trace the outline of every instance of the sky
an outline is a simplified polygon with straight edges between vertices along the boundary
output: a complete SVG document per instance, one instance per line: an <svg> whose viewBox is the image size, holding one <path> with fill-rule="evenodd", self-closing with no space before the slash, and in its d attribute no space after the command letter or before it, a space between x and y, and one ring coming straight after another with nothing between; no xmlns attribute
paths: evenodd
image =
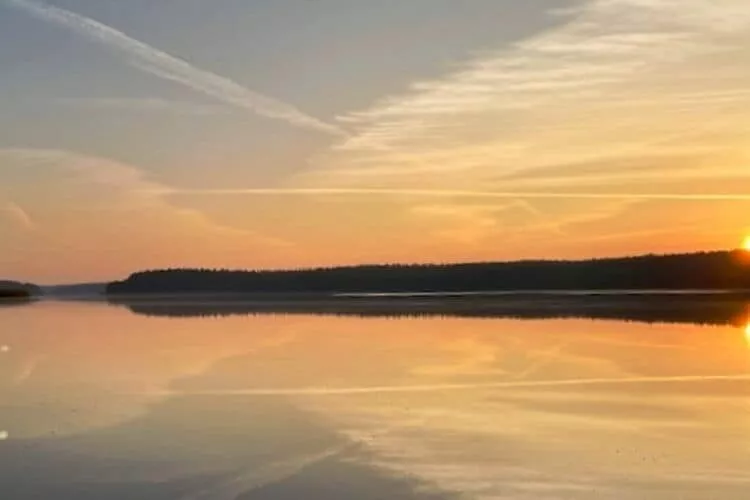
<svg viewBox="0 0 750 500"><path fill-rule="evenodd" d="M745 0L315 0L0 0L0 277L53 284L122 278L137 270L168 267L287 268L393 262L445 262L587 257L734 248L750 230L750 6Z"/></svg>

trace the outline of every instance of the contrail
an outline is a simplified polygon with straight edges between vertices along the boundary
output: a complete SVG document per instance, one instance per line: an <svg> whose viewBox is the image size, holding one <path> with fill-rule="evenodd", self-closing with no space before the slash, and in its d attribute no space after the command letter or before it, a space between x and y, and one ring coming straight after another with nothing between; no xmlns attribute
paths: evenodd
<svg viewBox="0 0 750 500"><path fill-rule="evenodd" d="M513 389L536 388L577 387L635 384L662 384L675 383L737 381L742 382L750 382L750 374L741 374L737 375L698 375L651 377L603 378L551 380L517 381L506 381L471 384L444 384L393 386L381 386L338 388L310 387L305 388L275 389L222 390L210 391L165 391L149 392L148 395L157 396L187 397L192 396L327 396L396 393L439 392L444 391L500 388Z"/></svg>
<svg viewBox="0 0 750 500"><path fill-rule="evenodd" d="M183 496L180 500L233 500L270 485L280 483L323 461L336 456L355 446L358 443L345 443L322 451L318 453L269 464L257 466L226 481L206 489Z"/></svg>
<svg viewBox="0 0 750 500"><path fill-rule="evenodd" d="M227 195L285 196L304 195L355 195L394 196L479 198L552 199L604 199L686 201L750 201L750 194L702 193L612 193L590 192L541 192L450 190L430 189L348 188L251 188L241 189L167 189L159 194L180 194L206 196Z"/></svg>
<svg viewBox="0 0 750 500"><path fill-rule="evenodd" d="M306 114L291 105L257 93L225 77L195 67L186 61L170 55L147 44L132 38L124 33L103 23L68 10L33 0L1 0L10 6L23 10L35 18L67 28L91 40L102 44L127 57L132 65L158 77L181 84L231 105L248 110L267 117L285 121L297 126L336 135L345 135L342 129Z"/></svg>

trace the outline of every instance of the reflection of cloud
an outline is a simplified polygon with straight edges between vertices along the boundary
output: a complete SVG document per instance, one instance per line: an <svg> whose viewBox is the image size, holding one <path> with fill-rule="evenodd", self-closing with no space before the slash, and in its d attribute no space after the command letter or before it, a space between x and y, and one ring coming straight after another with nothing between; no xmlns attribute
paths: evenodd
<svg viewBox="0 0 750 500"><path fill-rule="evenodd" d="M256 467L249 471L244 472L219 484L203 490L186 495L180 500L233 500L269 485L282 482L298 474L305 469L339 454L354 446L353 442L342 445L337 445L321 452L292 458L277 462Z"/></svg>
<svg viewBox="0 0 750 500"><path fill-rule="evenodd" d="M482 342L476 339L466 338L447 343L442 346L446 353L458 358L451 362L417 367L411 371L414 375L436 377L477 375L484 375L504 373L504 370L495 367L497 360L497 346L492 344Z"/></svg>
<svg viewBox="0 0 750 500"><path fill-rule="evenodd" d="M17 386L23 384L29 380L47 356L45 355L37 355L24 362L12 379L12 383Z"/></svg>
<svg viewBox="0 0 750 500"><path fill-rule="evenodd" d="M131 64L149 73L170 81L181 84L232 105L252 111L264 116L285 121L294 125L334 134L342 134L340 129L303 113L291 105L259 94L229 79L195 67L189 63L132 38L120 31L97 21L64 9L33 0L4 0L7 4L21 9L39 19L65 27L127 56Z"/></svg>
<svg viewBox="0 0 750 500"><path fill-rule="evenodd" d="M570 321L519 322L446 319L367 320L336 318L273 317L157 320L125 315L121 310L87 306L87 328L80 329L80 313L30 315L38 329L15 328L7 340L26 353L26 341L58 355L29 390L43 394L24 409L37 419L70 414L39 410L67 401L86 419L98 409L115 409L119 400L138 407L140 415L118 410L115 429L101 429L110 419L92 421L69 439L60 439L60 422L53 423L58 439L37 441L21 459L0 472L0 484L13 484L18 470L26 474L54 465L71 492L93 476L102 479L87 485L93 497L109 498L126 475L129 485L149 481L141 492L171 479L190 477L191 482L171 497L199 500L286 497L357 498L362 485L373 485L373 498L403 498L384 493L388 481L353 474L343 464L354 462L396 477L415 479L416 492L442 490L476 498L538 499L552 497L640 499L656 497L640 491L629 496L616 478L638 480L713 470L711 462L734 465L747 455L736 438L746 426L741 408L747 376L700 376L701 371L744 372L747 360L735 330ZM536 376L565 379L492 384L426 384L395 386L412 380L415 366L437 367L449 382L465 370L475 376L522 373L527 361L549 361L562 367ZM255 387L261 391L158 391L161 387ZM589 361L597 358L625 371L655 375L616 378ZM652 342L665 345L671 341L699 349L686 351L651 352ZM667 449L674 454L657 470L650 454ZM122 392L143 388L156 390L146 394L173 398L134 398ZM93 383L100 390L73 398L73 388ZM6 420L6 426L23 438L26 421ZM354 438L358 453L350 453L341 436ZM322 484L331 485L332 495L310 493ZM344 382L358 386L335 391L326 388ZM562 352L562 341L576 341L576 348ZM257 346L284 345L281 350L260 351ZM303 384L318 384L313 393Z"/></svg>

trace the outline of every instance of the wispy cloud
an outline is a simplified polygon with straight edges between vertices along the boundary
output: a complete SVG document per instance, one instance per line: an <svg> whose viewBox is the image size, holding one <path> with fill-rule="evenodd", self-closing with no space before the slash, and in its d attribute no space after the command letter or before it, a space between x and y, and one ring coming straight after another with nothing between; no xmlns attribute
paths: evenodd
<svg viewBox="0 0 750 500"><path fill-rule="evenodd" d="M750 194L734 193L673 193L601 192L574 192L492 191L472 190L387 188L272 188L204 189L172 189L160 187L158 192L165 195L215 196L236 195L261 196L333 196L356 195L390 197L459 198L496 199L540 199L587 200L656 200L679 201L750 201Z"/></svg>
<svg viewBox="0 0 750 500"><path fill-rule="evenodd" d="M750 184L747 113L750 109L750 64L750 10L746 0L585 0L545 31L533 34L513 45L487 49L441 77L414 82L407 91L386 96L365 108L337 117L354 133L311 162L313 167L285 185L305 190L245 191L250 195L368 196L404 200L404 218L430 198L446 203L467 204L471 200L527 200L544 209L543 217L530 217L528 213L503 214L495 227L485 212L463 210L472 237L481 234L488 243L518 241L516 252L528 253L528 243L541 234L552 238L558 250L575 236L578 241L605 230L621 234L655 232L662 223L643 216L651 206L672 214L671 227L687 227L690 204L705 203L708 210L738 211ZM624 222L624 212L640 214ZM445 217L446 230L454 221Z"/></svg>
<svg viewBox="0 0 750 500"><path fill-rule="evenodd" d="M318 170L306 178L311 184L349 186L368 184L419 185L433 173L428 182L445 186L491 186L503 192L532 181L538 185L589 184L605 188L648 182L669 176L673 178L747 177L745 149L750 133L745 117L750 101L750 66L736 63L750 58L750 11L745 0L587 0L570 20L509 47L487 52L465 64L464 69L434 80L415 82L407 93L389 96L365 109L338 118L357 131L320 160Z"/></svg>
<svg viewBox="0 0 750 500"><path fill-rule="evenodd" d="M213 239L218 245L222 241L249 248L260 246L278 250L291 246L287 241L257 232L224 224L214 220L199 210L174 203L164 197L171 187L150 179L141 169L108 159L61 150L19 149L0 149L0 175L6 168L10 173L15 168L30 175L38 175L38 171L43 169L46 180L38 184L45 197L41 200L34 190L24 191L29 197L35 197L35 206L39 213L35 221L15 202L0 203L0 214L5 213L29 230L37 226L48 228L44 235L51 242L62 232L64 238L73 239L67 231L86 231L75 240L85 245L91 236L105 229L99 226L103 217L113 222L110 227L119 226L123 235L130 230L135 234L158 229L165 237L164 245L169 248L180 238L195 238L198 234L205 240ZM64 224L60 222L60 213L75 209L81 216L71 219ZM16 185L8 183L9 190L25 190L22 183ZM86 212L102 214L102 217L82 216ZM149 218L149 227L144 227L142 217ZM71 249L75 243L58 244ZM54 183L54 192L44 189ZM66 229L67 225L76 227Z"/></svg>
<svg viewBox="0 0 750 500"><path fill-rule="evenodd" d="M533 389L619 385L688 383L705 382L750 382L750 374L729 374L727 375L689 375L656 377L652 376L550 380L512 380L482 383L456 383L392 386L354 387L330 388L316 387L281 389L266 388L233 390L187 391L161 391L147 394L163 396L193 396L200 395L223 396L332 396L389 393L413 393L492 389Z"/></svg>
<svg viewBox="0 0 750 500"><path fill-rule="evenodd" d="M434 203L418 205L411 210L413 214L427 223L429 228L431 222L439 223L439 228L431 231L431 234L443 240L464 245L473 245L478 244L497 231L498 225L498 213L509 208L513 205L507 202L494 204L458 204L450 203Z"/></svg>
<svg viewBox="0 0 750 500"><path fill-rule="evenodd" d="M180 84L217 99L227 104L248 110L267 117L281 120L296 126L336 135L342 135L343 131L340 127L326 123L301 111L292 105L255 92L230 79L196 67L184 60L166 53L141 41L135 39L112 27L74 12L33 0L3 0L5 4L20 9L41 20L62 26L105 46L125 56L133 66L161 78Z"/></svg>
<svg viewBox="0 0 750 500"><path fill-rule="evenodd" d="M2 204L0 204L0 212L4 213L8 217L17 225L22 228L28 230L32 230L36 228L36 225L28 213L20 206L16 202L9 201Z"/></svg>

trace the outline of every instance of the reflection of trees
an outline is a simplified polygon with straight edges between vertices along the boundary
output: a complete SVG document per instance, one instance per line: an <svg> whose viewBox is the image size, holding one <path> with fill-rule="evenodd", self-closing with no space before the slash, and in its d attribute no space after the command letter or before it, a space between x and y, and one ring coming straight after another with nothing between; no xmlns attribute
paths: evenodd
<svg viewBox="0 0 750 500"><path fill-rule="evenodd" d="M0 295L0 308L5 307L17 306L21 306L30 304L33 300L33 298L27 295L25 296L4 296Z"/></svg>
<svg viewBox="0 0 750 500"><path fill-rule="evenodd" d="M681 294L577 295L546 293L546 294L409 297L342 297L327 299L285 300L245 300L213 298L192 301L170 300L145 300L117 301L137 314L166 317L195 317L270 314L320 314L370 317L441 316L484 318L552 319L559 318L580 318L621 320L654 323L734 324L742 326L746 322L747 301L743 294Z"/></svg>

